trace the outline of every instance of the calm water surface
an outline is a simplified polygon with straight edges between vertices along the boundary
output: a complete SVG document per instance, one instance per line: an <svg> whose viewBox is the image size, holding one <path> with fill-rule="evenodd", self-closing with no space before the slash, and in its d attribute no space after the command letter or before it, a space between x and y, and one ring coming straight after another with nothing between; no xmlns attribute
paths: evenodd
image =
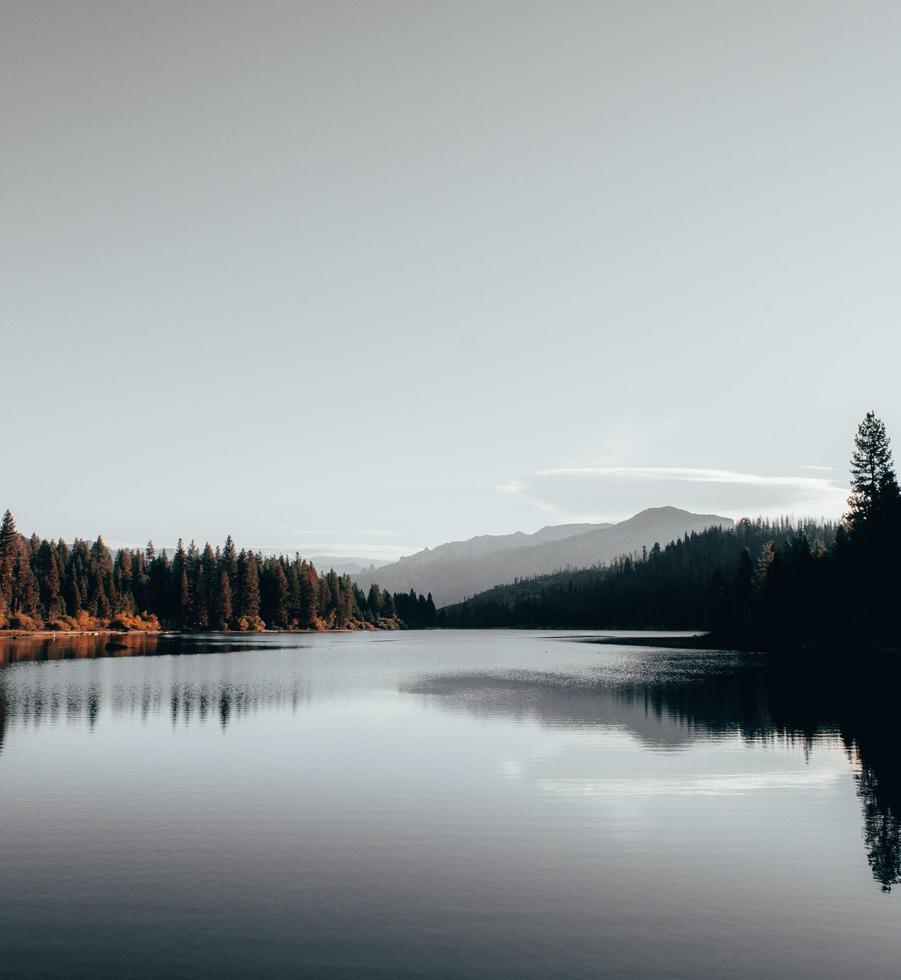
<svg viewBox="0 0 901 980"><path fill-rule="evenodd" d="M508 632L414 632L252 637L146 638L0 642L0 975L15 976L343 975L348 976L898 976L901 967L901 797L897 672L877 661L836 663L607 645L561 634Z"/></svg>

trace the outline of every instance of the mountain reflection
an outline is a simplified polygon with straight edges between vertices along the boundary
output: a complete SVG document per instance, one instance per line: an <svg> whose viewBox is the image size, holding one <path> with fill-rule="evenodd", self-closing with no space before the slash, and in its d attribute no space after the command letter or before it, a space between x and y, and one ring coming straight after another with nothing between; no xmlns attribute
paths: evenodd
<svg viewBox="0 0 901 980"><path fill-rule="evenodd" d="M595 672L566 675L525 672L428 675L403 689L427 697L450 710L534 720L549 726L611 726L623 728L650 748L671 751L700 740L737 735L749 742L783 741L812 750L818 741L839 737L854 773L863 815L863 834L872 875L886 893L901 882L901 738L896 719L896 700L901 668L890 659L868 656L857 663L808 657L786 657L656 650L617 671L600 664Z"/></svg>

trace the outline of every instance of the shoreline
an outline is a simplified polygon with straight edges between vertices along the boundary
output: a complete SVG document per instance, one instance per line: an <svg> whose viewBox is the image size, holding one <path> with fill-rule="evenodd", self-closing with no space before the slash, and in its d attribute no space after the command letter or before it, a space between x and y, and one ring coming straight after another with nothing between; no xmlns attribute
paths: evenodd
<svg viewBox="0 0 901 980"><path fill-rule="evenodd" d="M0 630L0 639L56 639L111 636L118 637L203 636L238 637L284 634L293 635L305 635L321 633L396 632L400 629L388 629L379 627L365 628L340 628L318 629L250 630L245 631L231 630L206 630L202 631L186 630L120 630L105 628L90 630Z"/></svg>
<svg viewBox="0 0 901 980"><path fill-rule="evenodd" d="M815 656L832 656L851 655L864 656L881 655L898 656L901 651L898 645L861 638L833 640L788 633L771 633L764 635L747 631L720 631L712 630L685 637L657 637L647 636L586 638L584 642L605 645L618 645L706 651L724 651L763 654Z"/></svg>

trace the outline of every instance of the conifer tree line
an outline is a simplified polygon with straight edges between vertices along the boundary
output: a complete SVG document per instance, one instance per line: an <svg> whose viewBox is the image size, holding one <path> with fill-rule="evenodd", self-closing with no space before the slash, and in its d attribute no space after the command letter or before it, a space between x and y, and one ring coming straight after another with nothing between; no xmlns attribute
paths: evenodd
<svg viewBox="0 0 901 980"><path fill-rule="evenodd" d="M848 510L841 521L740 520L734 529L712 528L688 535L661 548L658 543L640 556L626 556L604 567L542 576L499 587L439 611L440 626L468 628L494 626L727 628L748 633L809 633L826 639L869 638L894 639L894 614L901 592L901 497L884 424L871 411L861 423L854 440Z"/></svg>
<svg viewBox="0 0 901 980"><path fill-rule="evenodd" d="M870 411L858 428L851 463L851 495L842 521L740 520L734 529L711 528L600 567L521 580L437 611L431 595L383 592L374 584L366 594L346 576L320 572L302 557L272 556L237 548L230 536L222 548L179 544L171 556L163 549L120 549L113 555L102 540L65 542L20 536L9 510L0 525L0 628L96 629L102 626L144 629L223 630L435 627L543 626L713 628L726 625L765 630L775 627L825 632L835 636L893 637L893 614L901 589L901 497L885 425Z"/></svg>
<svg viewBox="0 0 901 980"><path fill-rule="evenodd" d="M259 552L238 550L231 536L215 550L207 543L202 550L192 542L187 548L180 539L171 557L165 549L118 549L114 555L99 536L93 543L76 539L70 547L64 540L28 539L18 533L11 513L7 510L0 526L0 628L69 630L107 627L129 629L230 630L423 627L435 625L436 611L433 599L412 593L395 596L373 584L366 594L353 583L349 576L317 571L313 563L298 556L265 556Z"/></svg>

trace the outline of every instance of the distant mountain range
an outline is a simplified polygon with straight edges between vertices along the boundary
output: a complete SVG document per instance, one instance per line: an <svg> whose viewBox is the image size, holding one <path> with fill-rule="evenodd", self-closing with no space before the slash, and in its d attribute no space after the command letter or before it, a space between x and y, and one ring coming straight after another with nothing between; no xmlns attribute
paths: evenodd
<svg viewBox="0 0 901 980"><path fill-rule="evenodd" d="M659 507L645 510L627 520L614 524L571 524L547 526L532 534L485 535L424 550L379 568L370 567L353 577L364 590L374 581L383 589L399 592L431 593L437 606L449 605L481 591L525 577L572 568L584 568L608 562L622 555L639 553L643 547L651 548L657 542L663 546L687 533L715 526L734 527L733 519L719 516L695 514L673 507Z"/></svg>
<svg viewBox="0 0 901 980"><path fill-rule="evenodd" d="M350 556L310 555L309 559L315 566L317 570L325 572L333 570L340 575L349 575L353 576L373 569L377 569L390 563L383 560L376 560L362 557Z"/></svg>

